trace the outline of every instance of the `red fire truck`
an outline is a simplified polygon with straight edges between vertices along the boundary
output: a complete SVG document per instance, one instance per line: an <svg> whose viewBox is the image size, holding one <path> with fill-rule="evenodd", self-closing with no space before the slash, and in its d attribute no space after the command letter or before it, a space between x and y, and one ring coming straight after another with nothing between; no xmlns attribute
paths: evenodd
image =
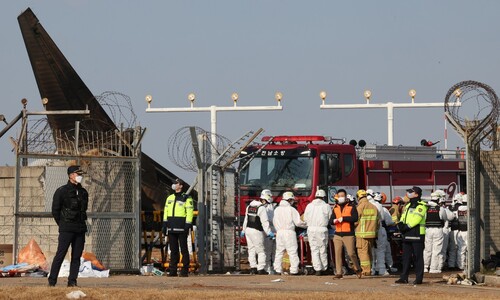
<svg viewBox="0 0 500 300"><path fill-rule="evenodd" d="M246 206L250 200L259 198L262 189L270 189L276 201L280 201L283 191L293 191L298 201L298 210L302 215L307 204L313 200L317 188L327 191L329 204L333 204L333 197L338 189L342 188L355 195L356 190L370 188L387 194L389 200L405 194L405 190L413 186L421 186L424 196L427 196L435 189L444 189L451 200L454 194L464 190L466 184L465 177L465 161L461 153L454 151L449 152L439 151L436 147L418 146L388 146L366 145L360 141L359 145L352 141L347 145L344 140L312 135L310 136L284 136L264 137L260 143L249 146L242 152L242 156L239 183L240 216L244 215Z"/></svg>

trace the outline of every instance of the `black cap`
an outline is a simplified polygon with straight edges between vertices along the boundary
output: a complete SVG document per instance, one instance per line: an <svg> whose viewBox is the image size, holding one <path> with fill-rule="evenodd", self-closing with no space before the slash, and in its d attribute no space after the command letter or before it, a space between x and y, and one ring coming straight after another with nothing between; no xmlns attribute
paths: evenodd
<svg viewBox="0 0 500 300"><path fill-rule="evenodd" d="M414 192L420 196L422 195L422 189L419 187L415 186L411 188L406 190L408 192Z"/></svg>
<svg viewBox="0 0 500 300"><path fill-rule="evenodd" d="M175 183L177 183L184 186L185 185L184 181L179 178L176 178L175 181Z"/></svg>
<svg viewBox="0 0 500 300"><path fill-rule="evenodd" d="M68 175L72 173L76 173L83 174L83 170L79 167L81 166L76 165L74 166L72 166L68 167L67 172Z"/></svg>

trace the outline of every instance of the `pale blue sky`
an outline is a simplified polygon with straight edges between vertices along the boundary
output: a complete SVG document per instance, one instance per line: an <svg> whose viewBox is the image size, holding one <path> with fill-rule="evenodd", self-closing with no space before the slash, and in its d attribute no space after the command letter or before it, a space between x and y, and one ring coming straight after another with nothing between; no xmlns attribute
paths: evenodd
<svg viewBox="0 0 500 300"><path fill-rule="evenodd" d="M189 180L196 175L181 170L170 162L166 154L168 137L180 127L194 125L210 130L210 113L145 114L145 94L153 94L153 107L188 106L187 93L196 92L196 106L231 105L231 93L237 91L240 96L239 105L275 105L274 92L282 91L284 111L275 112L222 112L218 114L218 132L233 140L249 130L263 127L268 135L316 134L358 139L364 138L369 142L383 144L387 142L386 110L320 110L319 91L328 91L327 103L363 103L363 90L372 89L372 102L409 102L408 89L417 89L416 102L443 101L447 91L454 84L464 80L478 80L495 88L499 88L500 46L499 1L108 1L3 1L0 5L1 50L0 61L0 83L3 98L0 113L10 120L21 110L19 99L28 98L30 110L42 110L40 98L18 25L16 16L30 6L45 28L93 93L97 95L105 91L118 91L131 97L140 124L149 129L142 143L144 151L175 173ZM395 110L394 144L418 145L422 138L443 141L443 111L439 109ZM14 136L19 125L0 140L0 164L14 165L14 157L7 136ZM449 149L462 145L462 141L449 126Z"/></svg>

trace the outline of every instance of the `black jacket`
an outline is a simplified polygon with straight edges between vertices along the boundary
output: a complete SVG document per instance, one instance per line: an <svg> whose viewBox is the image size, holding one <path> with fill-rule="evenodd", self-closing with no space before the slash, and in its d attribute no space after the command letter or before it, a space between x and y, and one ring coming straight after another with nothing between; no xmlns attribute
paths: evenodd
<svg viewBox="0 0 500 300"><path fill-rule="evenodd" d="M68 181L68 183L58 188L54 194L52 206L52 214L56 222L59 226L59 232L68 232L83 233L87 231L86 221L87 217L86 213L88 206L88 192L79 183L75 185Z"/></svg>

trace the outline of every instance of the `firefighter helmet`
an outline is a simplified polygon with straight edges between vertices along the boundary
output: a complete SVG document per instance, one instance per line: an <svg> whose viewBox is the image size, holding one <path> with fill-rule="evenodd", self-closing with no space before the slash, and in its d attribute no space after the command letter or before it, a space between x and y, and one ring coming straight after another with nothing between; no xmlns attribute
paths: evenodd
<svg viewBox="0 0 500 300"><path fill-rule="evenodd" d="M458 203L462 204L463 199L463 195L462 193L458 193L454 195L453 199L452 199L454 203Z"/></svg>
<svg viewBox="0 0 500 300"><path fill-rule="evenodd" d="M402 202L403 202L403 200L400 196L396 196L392 201L393 204L398 204Z"/></svg>
<svg viewBox="0 0 500 300"><path fill-rule="evenodd" d="M382 204L385 204L387 200L387 195L383 192L380 193L382 198L381 201Z"/></svg>
<svg viewBox="0 0 500 300"><path fill-rule="evenodd" d="M283 200L288 200L286 201L292 200L296 199L295 198L293 193L288 191L288 192L283 193Z"/></svg>
<svg viewBox="0 0 500 300"><path fill-rule="evenodd" d="M463 194L462 197L462 203L467 203L468 199L468 198L467 194Z"/></svg>
<svg viewBox="0 0 500 300"><path fill-rule="evenodd" d="M266 200L268 203L272 203L273 201L272 194L270 190L269 189L265 189L263 190L262 190L261 194L260 199Z"/></svg>
<svg viewBox="0 0 500 300"><path fill-rule="evenodd" d="M443 201L441 200L446 198L446 193L442 190L437 190L432 193L431 194L431 201L438 202L438 203L441 202Z"/></svg>
<svg viewBox="0 0 500 300"><path fill-rule="evenodd" d="M326 194L324 190L320 189L319 188L316 192L315 197L320 198L322 198L326 197Z"/></svg>
<svg viewBox="0 0 500 300"><path fill-rule="evenodd" d="M361 189L357 191L356 195L357 199L360 199L367 196L367 192L365 190Z"/></svg>

